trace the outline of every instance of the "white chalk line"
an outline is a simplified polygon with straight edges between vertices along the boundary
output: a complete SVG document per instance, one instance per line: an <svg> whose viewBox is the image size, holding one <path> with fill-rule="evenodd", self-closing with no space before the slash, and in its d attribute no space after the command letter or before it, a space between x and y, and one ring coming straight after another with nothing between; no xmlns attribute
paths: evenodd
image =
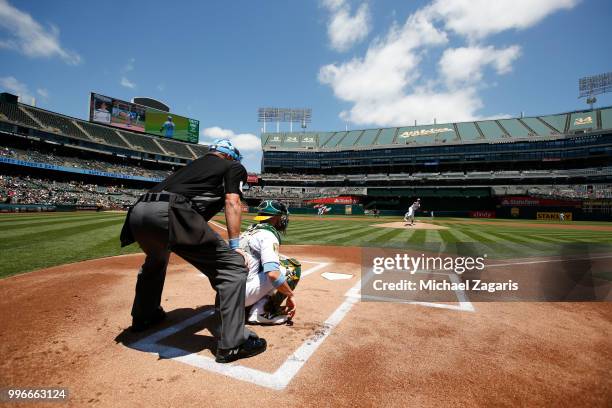
<svg viewBox="0 0 612 408"><path fill-rule="evenodd" d="M612 255L607 255L605 256L598 256L588 257L574 258L554 259L548 260L526 261L513 262L496 264L485 264L485 267L500 267L520 265L537 264L543 263L566 262L575 261L588 260L607 259L612 258Z"/></svg>
<svg viewBox="0 0 612 408"><path fill-rule="evenodd" d="M282 390L286 387L332 331L346 316L355 303L360 300L361 279L345 293L345 299L326 320L319 331L295 350L275 372L271 373L243 366L236 363L232 364L217 364L213 358L204 356L175 347L158 344L161 340L211 317L214 313L213 309L206 310L184 321L148 336L130 345L134 349L158 354L162 357L178 361L195 367L227 376L233 378L276 390ZM328 262L305 261L303 262L318 264L302 273L303 278L329 265ZM460 310L469 310L466 308L461 309L456 306L427 302L411 302L409 303L433 307L452 308ZM464 299L459 299L461 304L471 304L463 293ZM225 229L224 227L212 221L215 226Z"/></svg>
<svg viewBox="0 0 612 408"><path fill-rule="evenodd" d="M359 280L347 293L344 301L330 316L323 324L321 329L312 337L306 341L286 359L284 363L273 373L263 371L242 366L236 363L227 365L216 363L213 358L204 356L175 347L158 344L161 340L211 317L214 313L213 309L206 310L181 322L160 331L154 333L130 345L130 347L141 351L159 354L161 357L178 361L192 366L221 374L233 378L276 390L281 390L285 388L331 332L344 318L354 303L358 301L358 297L347 295L359 289ZM301 276L307 276L329 265L326 261L306 271Z"/></svg>

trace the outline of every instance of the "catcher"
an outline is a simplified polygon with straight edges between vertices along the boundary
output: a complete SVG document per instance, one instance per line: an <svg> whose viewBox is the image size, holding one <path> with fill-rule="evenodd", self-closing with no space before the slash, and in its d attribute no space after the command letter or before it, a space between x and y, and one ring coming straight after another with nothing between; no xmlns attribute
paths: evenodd
<svg viewBox="0 0 612 408"><path fill-rule="evenodd" d="M258 206L258 213L254 220L259 222L251 227L240 236L240 248L245 254L245 260L248 270L245 300L247 323L271 325L289 323L296 311L296 305L293 292L299 280L301 272L301 264L293 258L280 260L279 249L281 238L280 233L285 233L289 220L289 213L285 204L275 200L265 200ZM281 303L286 300L285 305Z"/></svg>

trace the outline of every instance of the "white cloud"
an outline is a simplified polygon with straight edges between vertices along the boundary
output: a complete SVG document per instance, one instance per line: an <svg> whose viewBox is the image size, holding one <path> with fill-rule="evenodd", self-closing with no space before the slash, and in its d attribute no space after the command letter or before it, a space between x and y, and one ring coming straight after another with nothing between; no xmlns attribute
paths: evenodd
<svg viewBox="0 0 612 408"><path fill-rule="evenodd" d="M486 84L484 74L486 67L491 67L496 75L506 74L512 70L512 65L520 55L522 49L517 45L498 48L474 42L491 34L512 28L519 29L532 26L549 14L559 9L572 7L577 0L561 0L557 2L543 0L534 5L534 1L437 0L408 16L404 25L393 25L383 37L372 41L363 57L357 57L344 62L321 66L318 77L320 82L330 86L336 97L352 104L351 108L340 113L342 119L360 125L390 126L412 124L416 119L418 123L431 123L434 118L439 122L478 119L478 110L484 105L477 91ZM453 33L470 42L464 46L446 49L438 63L438 71L424 73L423 57L439 47L445 46ZM344 1L328 1L328 7L342 7ZM495 20L497 24L491 24L491 19Z"/></svg>
<svg viewBox="0 0 612 408"><path fill-rule="evenodd" d="M49 96L48 90L44 88L38 88L36 91L37 94L44 99L47 99Z"/></svg>
<svg viewBox="0 0 612 408"><path fill-rule="evenodd" d="M31 17L31 15L14 7L6 0L0 0L0 27L9 33L9 37L0 39L0 48L13 49L29 57L59 57L68 64L75 65L81 63L82 59L78 53L64 49L59 40L59 30L56 26L50 25L47 29Z"/></svg>
<svg viewBox="0 0 612 408"><path fill-rule="evenodd" d="M445 50L439 62L439 66L440 72L443 78L450 87L467 83L476 83L482 80L483 72L484 67L488 65L492 66L498 74L505 74L512 70L512 64L520 55L520 47L515 45L502 49L497 49L492 46L482 47L475 46L471 47L450 48Z"/></svg>
<svg viewBox="0 0 612 408"><path fill-rule="evenodd" d="M248 133L237 134L232 130L214 126L202 130L200 134L212 140L201 140L200 144L209 144L213 139L224 138L231 140L232 142L242 153L250 151L257 151L261 150L261 145L260 138L254 134Z"/></svg>
<svg viewBox="0 0 612 408"><path fill-rule="evenodd" d="M436 0L424 10L432 18L443 21L446 29L467 37L473 40L482 39L490 35L510 29L523 29L533 26L549 15L559 10L573 8L580 0L451 0Z"/></svg>
<svg viewBox="0 0 612 408"><path fill-rule="evenodd" d="M35 99L33 95L26 84L19 81L13 76L8 76L6 77L0 77L0 87L6 91L19 96L19 102L29 104L33 104Z"/></svg>
<svg viewBox="0 0 612 408"><path fill-rule="evenodd" d="M120 81L120 85L127 88L134 89L136 86L136 84L132 82L127 78L124 76L123 76Z"/></svg>
<svg viewBox="0 0 612 408"><path fill-rule="evenodd" d="M328 34L332 48L338 51L342 52L347 50L367 37L371 29L369 6L365 3L360 5L354 15L351 15L351 6L344 0L324 0L323 5L330 13L330 17L328 25Z"/></svg>

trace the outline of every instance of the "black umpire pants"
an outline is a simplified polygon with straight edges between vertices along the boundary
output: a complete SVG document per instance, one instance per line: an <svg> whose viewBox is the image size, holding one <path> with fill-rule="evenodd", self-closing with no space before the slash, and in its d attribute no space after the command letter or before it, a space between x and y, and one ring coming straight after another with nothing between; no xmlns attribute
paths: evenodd
<svg viewBox="0 0 612 408"><path fill-rule="evenodd" d="M242 256L230 248L223 240L219 239L215 244L174 248L173 251L206 275L216 292L215 306L216 312L214 316L216 329L214 335L219 338L218 348L228 349L239 346L253 333L245 327L245 287L247 272ZM168 202L139 202L132 210L129 223L134 237L147 256L138 274L135 297L131 314L135 319L148 319L160 305L170 251L168 247Z"/></svg>

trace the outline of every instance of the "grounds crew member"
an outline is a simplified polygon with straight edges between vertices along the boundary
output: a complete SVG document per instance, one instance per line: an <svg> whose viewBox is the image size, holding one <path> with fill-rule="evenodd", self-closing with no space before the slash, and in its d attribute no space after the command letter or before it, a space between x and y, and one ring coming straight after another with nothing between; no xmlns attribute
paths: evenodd
<svg viewBox="0 0 612 408"><path fill-rule="evenodd" d="M228 139L218 139L209 146L209 152L171 175L142 196L128 214L121 235L122 247L136 241L147 256L138 275L135 298L132 310L132 330L137 331L145 330L165 319L165 314L160 305L167 266L171 250L193 265L208 277L217 294L215 302L215 329L213 334L219 337L216 361L224 363L258 354L266 350L266 341L262 339L245 327L245 285L247 274L243 256L233 249L238 249L241 218L241 189L248 173L240 163L241 157L239 152ZM206 223L224 206L229 238L229 246Z"/></svg>
<svg viewBox="0 0 612 408"><path fill-rule="evenodd" d="M301 273L301 264L295 259L280 259L279 250L281 239L280 233L285 233L289 220L289 213L286 205L276 200L263 200L258 208L257 215L254 220L259 222L253 225L241 235L240 247L244 252L248 270L246 286L245 306L249 309L247 315L247 322L254 324L286 324L295 315L296 307L293 290L298 283ZM286 298L286 303L284 307L280 306Z"/></svg>

